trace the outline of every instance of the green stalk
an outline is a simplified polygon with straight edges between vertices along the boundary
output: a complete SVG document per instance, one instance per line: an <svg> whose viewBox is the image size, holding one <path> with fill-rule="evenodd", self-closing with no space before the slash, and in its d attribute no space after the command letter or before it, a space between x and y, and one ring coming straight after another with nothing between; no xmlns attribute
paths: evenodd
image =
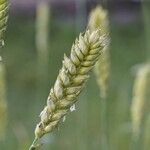
<svg viewBox="0 0 150 150"><path fill-rule="evenodd" d="M144 23L145 37L145 43L147 51L147 60L150 61L150 5L148 1L146 3L146 1L142 3L142 7L143 19Z"/></svg>
<svg viewBox="0 0 150 150"><path fill-rule="evenodd" d="M36 42L36 46L37 52L38 58L37 56L38 66L38 75L39 87L43 85L40 84L44 84L45 86L45 83L47 80L48 71L47 73L48 67L48 54L49 40L48 36L49 30L49 23L50 11L49 4L47 0L38 0L37 4L36 15L36 38L35 36Z"/></svg>

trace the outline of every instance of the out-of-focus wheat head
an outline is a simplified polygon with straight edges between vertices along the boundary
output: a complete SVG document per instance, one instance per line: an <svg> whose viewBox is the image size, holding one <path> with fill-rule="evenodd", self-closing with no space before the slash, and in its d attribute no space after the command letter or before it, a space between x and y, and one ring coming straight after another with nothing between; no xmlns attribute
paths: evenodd
<svg viewBox="0 0 150 150"><path fill-rule="evenodd" d="M8 4L8 0L0 0L0 46L3 46L4 44L4 34L6 30L6 28L8 17L8 6L9 8Z"/></svg>
<svg viewBox="0 0 150 150"><path fill-rule="evenodd" d="M0 139L3 139L5 135L7 120L7 107L6 100L5 81L5 77L4 73L5 73L4 67L1 61L0 63Z"/></svg>
<svg viewBox="0 0 150 150"><path fill-rule="evenodd" d="M147 96L150 91L150 64L145 64L141 66L140 66L138 71L137 72L136 77L134 83L133 92L133 96L131 108L131 114L132 124L133 134L136 139L139 136L141 127L141 123L143 119L145 112L146 114L148 104L149 102L148 96Z"/></svg>
<svg viewBox="0 0 150 150"><path fill-rule="evenodd" d="M95 68L95 73L97 78L97 82L99 86L101 93L101 97L105 98L107 94L106 94L107 92L108 82L110 70L110 61L109 50L108 45L103 52L102 58L96 63ZM108 19L107 11L102 8L101 6L98 6L94 9L93 9L90 15L89 20L88 28L93 31L99 28L103 34L108 34L109 30Z"/></svg>
<svg viewBox="0 0 150 150"><path fill-rule="evenodd" d="M62 67L57 78L54 86L51 90L47 100L47 104L43 110L40 115L41 119L40 123L37 126L35 130L35 139L36 139L30 149L31 150L35 149L36 147L35 142L47 133L52 132L58 125L62 119L69 111L72 105L74 105L77 100L78 95L80 94L83 88L86 81L89 77L89 72L93 67L97 60L98 60L101 53L105 46L107 38L103 35L99 36L99 30L95 31L92 32L88 31L87 30L84 34L80 34L79 39L76 39L76 40L71 49L71 52L70 57L64 56L64 59Z"/></svg>
<svg viewBox="0 0 150 150"><path fill-rule="evenodd" d="M108 28L109 23L108 20L108 16L107 11L100 6L97 6L96 8L91 11L89 19L89 23L88 26L90 30L94 30L98 28L102 30L100 31L105 34L107 33L109 29Z"/></svg>

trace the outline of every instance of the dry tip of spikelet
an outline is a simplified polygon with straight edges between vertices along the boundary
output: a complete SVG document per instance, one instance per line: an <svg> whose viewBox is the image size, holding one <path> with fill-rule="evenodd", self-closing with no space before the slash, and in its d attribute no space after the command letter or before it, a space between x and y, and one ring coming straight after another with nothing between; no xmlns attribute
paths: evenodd
<svg viewBox="0 0 150 150"><path fill-rule="evenodd" d="M53 88L51 90L47 100L47 104L40 115L41 119L40 123L36 125L35 134L35 139L37 139L32 145L30 149L32 149L32 147L36 147L35 144L37 140L47 133L51 132L57 127L59 123L62 119L67 113L70 109L70 108L77 100L78 95L80 94L83 88L86 81L89 77L88 73L93 67L93 66L99 58L100 54L101 54L103 49L104 49L107 38L103 36L103 38L99 35L100 30L95 31L91 32L89 30L84 33L85 34L80 34L79 39L76 39L71 49L71 53L69 58L65 54L62 66L62 68L60 71Z"/></svg>

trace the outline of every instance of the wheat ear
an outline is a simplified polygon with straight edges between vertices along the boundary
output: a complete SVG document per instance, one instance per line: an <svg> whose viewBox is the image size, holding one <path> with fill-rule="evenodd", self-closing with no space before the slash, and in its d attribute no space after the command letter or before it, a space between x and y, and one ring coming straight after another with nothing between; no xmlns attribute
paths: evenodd
<svg viewBox="0 0 150 150"><path fill-rule="evenodd" d="M8 9L9 5L8 7L8 1L6 0L0 0L0 46L3 46L4 44L4 39L3 41L5 30L6 32L6 28L8 17Z"/></svg>
<svg viewBox="0 0 150 150"><path fill-rule="evenodd" d="M95 71L97 82L99 86L101 93L101 97L104 98L106 97L108 83L109 73L110 63L109 48L107 47L105 47L105 51L104 49L102 60L101 58L96 64L95 67ZM108 34L109 29L108 24L109 24L108 21L107 11L102 8L101 6L97 6L91 13L89 19L88 28L92 31L97 29L100 28L102 33L104 34Z"/></svg>
<svg viewBox="0 0 150 150"><path fill-rule="evenodd" d="M30 148L30 150L35 149L36 145L35 144L37 140L47 133L52 132L58 125L61 120L69 111L71 106L77 101L77 97L80 93L83 88L84 84L89 77L88 73L99 58L99 56L102 52L103 48L105 47L105 43L107 39L103 36L99 36L99 30L93 32L87 31L86 31L84 35L80 34L79 39L76 39L76 40L71 49L71 52L70 57L64 56L63 64L56 81L54 86L50 91L50 93L47 100L47 104L44 109L41 113L40 115L41 119L40 123L36 126L35 133L35 140Z"/></svg>
<svg viewBox="0 0 150 150"><path fill-rule="evenodd" d="M145 65L140 67L137 73L134 84L133 91L133 96L131 108L131 113L132 125L134 138L136 138L138 137L140 133L140 129L143 118L144 115L146 111L146 107L148 104L147 94L149 89L148 86L149 83L150 85L150 64L145 64Z"/></svg>

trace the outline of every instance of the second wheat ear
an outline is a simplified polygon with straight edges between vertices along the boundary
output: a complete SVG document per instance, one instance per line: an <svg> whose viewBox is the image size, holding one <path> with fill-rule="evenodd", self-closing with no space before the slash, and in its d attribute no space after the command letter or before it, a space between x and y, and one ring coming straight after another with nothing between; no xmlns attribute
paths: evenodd
<svg viewBox="0 0 150 150"><path fill-rule="evenodd" d="M86 81L89 77L88 73L92 68L98 59L104 48L106 43L107 43L107 38L105 35L101 35L99 30L91 32L89 30L84 33L85 34L80 34L79 38L77 39L76 40L71 49L71 53L69 57L68 58L65 54L62 66L62 67L57 78L54 86L50 91L50 93L47 100L47 104L43 110L40 115L41 121L37 125L35 131L35 139L33 143L30 148L30 150L35 149L37 141L44 135L47 133L52 132L58 125L64 116L69 112L70 108L77 100L78 95L80 94L83 88Z"/></svg>
<svg viewBox="0 0 150 150"><path fill-rule="evenodd" d="M0 46L1 48L4 44L4 40L3 37L4 39L4 34L6 30L7 23L8 19L8 9L9 7L8 0L0 0Z"/></svg>

